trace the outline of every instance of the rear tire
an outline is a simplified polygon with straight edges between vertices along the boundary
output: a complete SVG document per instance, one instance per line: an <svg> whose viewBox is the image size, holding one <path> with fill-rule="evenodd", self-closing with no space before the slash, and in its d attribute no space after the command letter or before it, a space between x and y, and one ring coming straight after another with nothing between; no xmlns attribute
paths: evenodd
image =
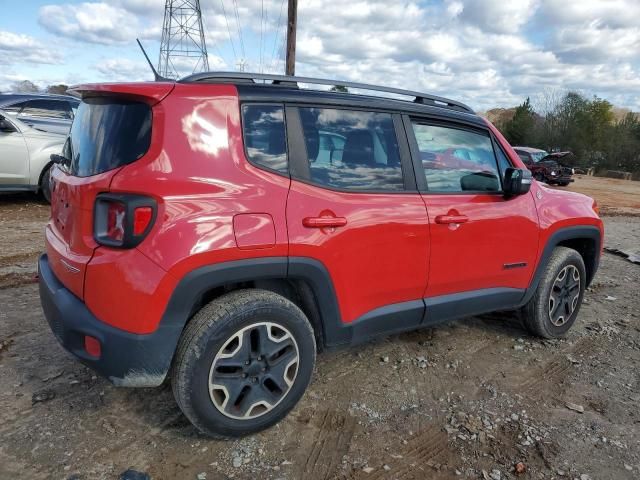
<svg viewBox="0 0 640 480"><path fill-rule="evenodd" d="M48 166L43 172L41 176L39 188L40 193L45 202L49 204L51 203L50 175L51 170L51 166Z"/></svg>
<svg viewBox="0 0 640 480"><path fill-rule="evenodd" d="M548 339L561 338L574 324L582 303L586 282L586 272L582 256L576 251L566 247L556 247L552 253L535 293L528 303L522 308L523 322L525 327L534 335Z"/></svg>
<svg viewBox="0 0 640 480"><path fill-rule="evenodd" d="M292 302L270 291L252 289L231 292L213 301L201 309L188 324L180 340L173 368L172 385L175 398L183 413L202 433L217 438L244 436L267 428L284 418L300 399L310 382L315 362L316 348L312 327L303 312Z"/></svg>

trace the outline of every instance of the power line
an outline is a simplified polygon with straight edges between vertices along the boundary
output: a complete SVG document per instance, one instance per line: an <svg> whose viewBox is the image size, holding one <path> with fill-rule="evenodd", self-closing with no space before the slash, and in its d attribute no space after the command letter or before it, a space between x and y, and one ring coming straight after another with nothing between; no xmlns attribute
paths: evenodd
<svg viewBox="0 0 640 480"><path fill-rule="evenodd" d="M234 45L230 31L229 23L228 20L223 0L220 0L220 1L225 19L227 29L229 37L230 42L232 47L234 58L234 63L237 62L237 57Z"/></svg>
<svg viewBox="0 0 640 480"><path fill-rule="evenodd" d="M281 23L282 13L283 12L284 0L281 0L281 3L277 22L276 23L276 34L274 37L273 47L272 49L271 60L269 63L270 68L272 67L275 61L276 53L276 48L278 44L278 39L280 35L279 27Z"/></svg>
<svg viewBox="0 0 640 480"><path fill-rule="evenodd" d="M238 9L237 2L236 0L233 0L234 7L237 26L239 36L240 40L242 56L244 58L246 58L244 45L242 31L239 15Z"/></svg>
<svg viewBox="0 0 640 480"><path fill-rule="evenodd" d="M264 20L264 0L261 0L261 13L260 34L259 56L260 67L259 65L259 69L262 74L262 68L263 60L262 56L263 44Z"/></svg>

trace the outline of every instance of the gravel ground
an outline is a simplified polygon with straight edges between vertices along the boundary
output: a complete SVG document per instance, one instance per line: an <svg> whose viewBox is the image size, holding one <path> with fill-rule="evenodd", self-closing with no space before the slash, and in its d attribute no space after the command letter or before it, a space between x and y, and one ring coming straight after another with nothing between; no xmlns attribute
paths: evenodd
<svg viewBox="0 0 640 480"><path fill-rule="evenodd" d="M36 254L42 249L41 233L48 209L28 196L0 197L0 383L6 387L0 390L0 479L114 479L130 468L156 479L290 479L473 478L498 480L511 478L640 479L640 295L640 266L605 252L597 277L587 293L577 324L563 341L544 341L528 336L512 314L496 314L470 318L431 329L391 337L355 348L320 355L312 384L300 404L283 422L263 433L237 441L215 441L200 436L178 410L168 385L157 389L118 389L70 358L56 342L43 319L33 278ZM640 216L606 216L607 246L638 250ZM131 469L123 478L137 478Z"/></svg>

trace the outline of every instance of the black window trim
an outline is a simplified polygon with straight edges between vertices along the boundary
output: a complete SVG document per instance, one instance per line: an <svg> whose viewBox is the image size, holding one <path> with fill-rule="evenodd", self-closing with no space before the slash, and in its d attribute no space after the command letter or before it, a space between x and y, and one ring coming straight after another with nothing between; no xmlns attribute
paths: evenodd
<svg viewBox="0 0 640 480"><path fill-rule="evenodd" d="M496 160L497 166L499 172L501 188L503 189L504 173L501 168L500 163L497 157L497 151L499 150L503 155L507 161L507 162L511 168L519 168L514 166L512 161L510 157L505 150L501 146L494 134L490 132L491 139L493 147L494 152L494 156Z"/></svg>
<svg viewBox="0 0 640 480"><path fill-rule="evenodd" d="M286 105L282 102L268 102L260 101L256 102L250 101L245 101L240 103L240 125L244 156L248 163L254 167L277 175L282 177L291 179L291 158L290 154L287 114ZM285 152L287 164L287 173L260 164L252 160L247 150L247 143L245 139L245 127L243 110L244 106L258 106L281 107L283 110L283 121L285 133Z"/></svg>
<svg viewBox="0 0 640 480"><path fill-rule="evenodd" d="M286 119L288 126L288 135L287 142L290 148L289 165L291 179L326 190L350 194L377 194L394 195L419 194L410 153L409 145L405 130L402 125L401 113L395 110L355 106L329 105L321 103L297 103L286 103ZM345 110L376 113L386 113L391 116L398 146L403 181L404 187L399 190L375 190L371 189L355 190L335 187L312 181L310 177L310 170L300 115L299 108L312 108Z"/></svg>
<svg viewBox="0 0 640 480"><path fill-rule="evenodd" d="M438 126L442 127L468 131L476 134L480 133L487 136L493 145L495 142L493 134L490 129L475 125L445 120L440 117L433 117L427 116L402 114L403 121L410 148L412 162L418 189L421 194L438 195L461 195L472 196L483 195L504 196L502 181L500 177L500 190L496 191L473 191L469 190L452 192L442 192L429 190L428 185L420 159L420 154L418 145L412 125L413 121L431 126ZM500 174L500 168L494 150L494 159L496 163L496 169ZM510 163L512 161L507 157Z"/></svg>

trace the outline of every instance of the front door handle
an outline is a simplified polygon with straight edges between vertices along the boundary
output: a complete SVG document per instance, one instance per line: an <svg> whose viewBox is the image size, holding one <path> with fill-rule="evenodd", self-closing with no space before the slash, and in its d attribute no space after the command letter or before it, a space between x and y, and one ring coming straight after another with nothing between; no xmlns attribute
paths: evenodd
<svg viewBox="0 0 640 480"><path fill-rule="evenodd" d="M333 228L346 226L347 222L347 219L343 217L305 217L302 221L303 226L310 228Z"/></svg>
<svg viewBox="0 0 640 480"><path fill-rule="evenodd" d="M435 217L435 223L440 224L459 224L464 223L468 221L468 217L463 215L440 215Z"/></svg>

